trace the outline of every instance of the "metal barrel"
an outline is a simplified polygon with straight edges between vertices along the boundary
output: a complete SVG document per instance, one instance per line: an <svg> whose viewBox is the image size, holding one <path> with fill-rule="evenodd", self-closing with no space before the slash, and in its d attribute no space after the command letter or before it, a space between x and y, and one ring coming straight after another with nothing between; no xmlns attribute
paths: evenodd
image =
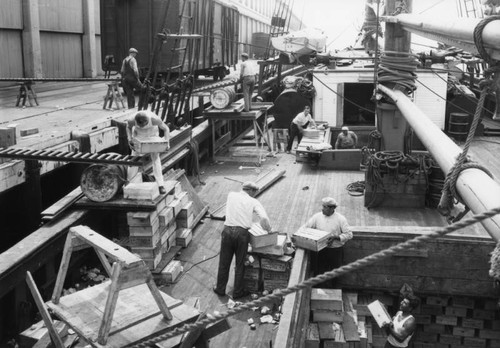
<svg viewBox="0 0 500 348"><path fill-rule="evenodd" d="M228 107L232 103L236 100L236 93L233 85L221 88L215 89L211 92L210 97L210 101L214 108L219 109L223 109Z"/></svg>
<svg viewBox="0 0 500 348"><path fill-rule="evenodd" d="M86 168L83 172L80 179L80 186L83 193L89 200L96 202L105 202L111 200L119 192L126 180L127 176L127 167L123 166L107 164L93 164Z"/></svg>
<svg viewBox="0 0 500 348"><path fill-rule="evenodd" d="M450 114L448 131L449 135L457 140L465 140L470 129L469 114L463 113L454 112Z"/></svg>

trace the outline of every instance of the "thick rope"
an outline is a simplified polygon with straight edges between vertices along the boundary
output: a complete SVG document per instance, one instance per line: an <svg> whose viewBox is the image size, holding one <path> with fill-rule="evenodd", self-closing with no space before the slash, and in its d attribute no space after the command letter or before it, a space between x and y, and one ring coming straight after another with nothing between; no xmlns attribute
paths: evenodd
<svg viewBox="0 0 500 348"><path fill-rule="evenodd" d="M387 258L405 249L414 248L418 245L433 239L440 237L476 223L492 217L500 213L500 207L473 216L465 220L439 229L429 234L419 236L363 258L349 264L309 279L285 289L278 290L273 293L250 302L248 302L222 313L209 315L204 319L191 324L187 324L161 335L136 344L130 347L146 348L156 343L192 330L203 329L209 324L245 311L250 310L255 307L259 307L273 301L279 301L282 297L301 290L312 287L323 282L360 269Z"/></svg>
<svg viewBox="0 0 500 348"><path fill-rule="evenodd" d="M496 73L494 79L485 80L481 82L481 92L470 129L468 133L464 147L457 160L446 177L443 188L441 199L437 209L445 216L450 216L454 203L454 199L463 203L459 195L456 191L456 185L459 174L465 169L476 168L482 170L492 178L491 172L485 167L479 164L469 161L467 154L480 120L485 99L488 93L489 86L496 83L496 81L500 76L500 74Z"/></svg>

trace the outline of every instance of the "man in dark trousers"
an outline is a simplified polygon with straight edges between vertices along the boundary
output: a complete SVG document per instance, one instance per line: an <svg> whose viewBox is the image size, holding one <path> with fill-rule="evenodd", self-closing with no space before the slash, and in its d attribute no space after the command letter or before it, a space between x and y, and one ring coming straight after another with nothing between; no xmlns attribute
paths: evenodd
<svg viewBox="0 0 500 348"><path fill-rule="evenodd" d="M233 299L238 299L246 296L250 293L244 288L244 263L247 251L249 240L249 229L252 224L254 213L260 220L260 224L263 229L269 232L271 231L270 221L264 208L260 202L254 197L260 188L253 182L245 182L242 186L242 190L238 192L229 192L226 205L226 217L221 237L221 247L217 279L217 283L213 290L218 296L225 296L225 291L229 276L229 271L233 256L235 256L235 275L233 295Z"/></svg>
<svg viewBox="0 0 500 348"><path fill-rule="evenodd" d="M404 347L408 347L410 340L416 329L416 322L415 317L411 314L414 309L418 307L420 300L414 295L410 293L405 295L400 302L399 310L393 318L391 323L385 325L384 327L388 335L386 344L385 344L384 348Z"/></svg>
<svg viewBox="0 0 500 348"><path fill-rule="evenodd" d="M244 100L244 111L247 112L251 110L251 104L252 96L256 80L256 73L252 64L248 60L248 53L242 53L241 56L242 62L240 68L240 80L242 84L242 88Z"/></svg>
<svg viewBox="0 0 500 348"><path fill-rule="evenodd" d="M303 136L304 130L309 126L310 122L314 128L317 128L316 124L314 120L311 115L311 109L309 105L306 105L303 111L297 114L292 121L290 125L290 134L286 152L290 154L295 137L297 137L297 144L299 144Z"/></svg>
<svg viewBox="0 0 500 348"><path fill-rule="evenodd" d="M134 88L139 90L143 87L139 79L139 73L136 59L135 58L138 52L135 48L129 48L129 55L123 60L121 70L122 86L127 97L127 103L129 109L136 107L135 106Z"/></svg>

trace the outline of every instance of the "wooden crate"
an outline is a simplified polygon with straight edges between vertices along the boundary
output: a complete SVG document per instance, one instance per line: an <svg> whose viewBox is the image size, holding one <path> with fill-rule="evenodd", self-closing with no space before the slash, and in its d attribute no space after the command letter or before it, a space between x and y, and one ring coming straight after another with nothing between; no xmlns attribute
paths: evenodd
<svg viewBox="0 0 500 348"><path fill-rule="evenodd" d="M157 211L154 211L150 212L128 212L127 215L127 222L129 226L152 226L155 221L158 217L158 213Z"/></svg>
<svg viewBox="0 0 500 348"><path fill-rule="evenodd" d="M291 238L293 243L298 247L309 250L315 251L319 251L323 249L327 246L327 240L331 233L328 232L310 228L301 228L293 234Z"/></svg>
<svg viewBox="0 0 500 348"><path fill-rule="evenodd" d="M319 328L317 323L309 323L308 326L306 333L305 344L305 348L320 348Z"/></svg>
<svg viewBox="0 0 500 348"><path fill-rule="evenodd" d="M173 213L176 218L178 214L179 214L182 208L182 204L181 200L175 199L166 206L173 209Z"/></svg>
<svg viewBox="0 0 500 348"><path fill-rule="evenodd" d="M270 233L266 231L258 224L253 224L249 230L250 238L250 243L253 248L259 248L263 247L277 244L277 239L278 233Z"/></svg>
<svg viewBox="0 0 500 348"><path fill-rule="evenodd" d="M135 151L143 154L148 153L155 153L166 152L168 147L168 142L164 138L156 137L151 137L146 140L143 140L135 138L133 140L134 147Z"/></svg>
<svg viewBox="0 0 500 348"><path fill-rule="evenodd" d="M315 288L311 288L311 297L310 304L312 310L319 309L336 311L343 310L342 289L331 289Z"/></svg>
<svg viewBox="0 0 500 348"><path fill-rule="evenodd" d="M129 183L123 187L123 194L125 199L138 200L154 200L160 195L158 185L156 182L148 182L144 183Z"/></svg>
<svg viewBox="0 0 500 348"><path fill-rule="evenodd" d="M178 228L176 232L177 237L176 238L176 245L184 247L188 246L192 239L192 230L188 228Z"/></svg>
<svg viewBox="0 0 500 348"><path fill-rule="evenodd" d="M388 313L386 309L384 304L378 300L376 300L368 304L368 308L380 328L386 323L391 323L392 321L391 317Z"/></svg>
<svg viewBox="0 0 500 348"><path fill-rule="evenodd" d="M180 218L186 218L194 213L193 206L193 202L191 201L187 201L189 202L182 207L180 212L179 215Z"/></svg>
<svg viewBox="0 0 500 348"><path fill-rule="evenodd" d="M285 252L285 248L287 236L286 234L282 234L278 233L277 240L276 244L253 249L252 249L254 253L269 255L283 256Z"/></svg>
<svg viewBox="0 0 500 348"><path fill-rule="evenodd" d="M172 260L160 273L160 277L165 281L168 283L172 283L176 281L176 280L182 272L183 268L181 262L177 260Z"/></svg>
<svg viewBox="0 0 500 348"><path fill-rule="evenodd" d="M174 216L174 211L172 207L165 207L162 211L158 213L158 216L160 227L164 227L169 225L169 223L173 220Z"/></svg>
<svg viewBox="0 0 500 348"><path fill-rule="evenodd" d="M278 272L286 272L290 270L292 265L293 259L291 256L287 255L283 255L275 258L267 257L261 257L260 260L260 267L264 270L266 270Z"/></svg>
<svg viewBox="0 0 500 348"><path fill-rule="evenodd" d="M325 310L319 309L315 309L317 310L312 310L312 314L313 322L334 322L339 323L343 322L344 318L343 311L338 310L338 311Z"/></svg>
<svg viewBox="0 0 500 348"><path fill-rule="evenodd" d="M191 229L194 228L194 214L191 214L185 218L180 217L180 215L178 216L176 220L178 228L179 227L187 228Z"/></svg>
<svg viewBox="0 0 500 348"><path fill-rule="evenodd" d="M151 236L158 232L160 228L159 223L159 219L157 219L153 221L152 225L142 226L129 226L129 232L130 236Z"/></svg>

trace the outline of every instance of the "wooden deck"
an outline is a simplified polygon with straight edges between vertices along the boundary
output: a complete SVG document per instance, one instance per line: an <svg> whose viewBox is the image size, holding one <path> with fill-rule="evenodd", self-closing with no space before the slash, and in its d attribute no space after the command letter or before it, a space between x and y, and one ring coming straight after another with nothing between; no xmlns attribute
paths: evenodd
<svg viewBox="0 0 500 348"><path fill-rule="evenodd" d="M270 217L273 227L278 231L292 234L314 213L321 209L321 197L332 196L339 202L338 212L343 213L352 226L406 226L406 230L411 230L411 226L423 227L428 226L444 226L447 221L436 211L428 208L418 209L373 208L369 210L364 207L364 197L350 196L346 189L347 184L364 179L364 173L352 171L336 171L316 169L307 164L295 162L295 154L291 154L278 153L276 158L267 158L263 165L254 169L239 169L240 164L233 163L205 164L202 168L203 174L200 178L207 183L195 187L201 198L209 204L209 211L214 210L224 204L228 191L239 190L240 184L227 178L241 181L254 180L271 170L286 170L285 176L259 196ZM227 311L228 297L219 298L211 290L216 281L220 240L223 222L207 218L195 229L192 243L181 254L179 258L183 264L185 272L176 284L164 287L163 290L175 298L200 297L201 311ZM210 344L216 347L224 345L232 347L267 347L277 332L277 325L259 324L256 331L251 331L246 319L253 318L257 323L261 313L249 311L229 318L232 329L212 339ZM480 225L459 232L457 234L488 235ZM233 273L231 275L226 293L232 294ZM476 153L482 156L487 154L475 148Z"/></svg>

